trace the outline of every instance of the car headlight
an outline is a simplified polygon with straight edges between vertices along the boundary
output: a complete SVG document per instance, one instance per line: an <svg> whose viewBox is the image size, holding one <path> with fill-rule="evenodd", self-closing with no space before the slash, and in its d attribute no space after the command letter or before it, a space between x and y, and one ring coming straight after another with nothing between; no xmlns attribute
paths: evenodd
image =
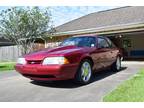
<svg viewBox="0 0 144 108"><path fill-rule="evenodd" d="M26 58L18 58L17 63L18 64L26 65L25 64L27 63L25 59Z"/></svg>
<svg viewBox="0 0 144 108"><path fill-rule="evenodd" d="M68 64L70 62L64 57L48 57L44 59L42 64L44 65L55 64Z"/></svg>

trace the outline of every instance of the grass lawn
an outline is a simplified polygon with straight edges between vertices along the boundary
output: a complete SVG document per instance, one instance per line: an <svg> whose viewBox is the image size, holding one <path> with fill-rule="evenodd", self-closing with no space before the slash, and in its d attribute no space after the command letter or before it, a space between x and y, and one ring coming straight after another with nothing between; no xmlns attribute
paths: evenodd
<svg viewBox="0 0 144 108"><path fill-rule="evenodd" d="M124 83L119 86L113 91L110 94L106 95L103 99L103 101L108 102L144 102L144 70L142 70L133 77L129 80L125 81Z"/></svg>
<svg viewBox="0 0 144 108"><path fill-rule="evenodd" d="M8 70L14 70L14 68L15 62L1 62L0 65L0 72Z"/></svg>

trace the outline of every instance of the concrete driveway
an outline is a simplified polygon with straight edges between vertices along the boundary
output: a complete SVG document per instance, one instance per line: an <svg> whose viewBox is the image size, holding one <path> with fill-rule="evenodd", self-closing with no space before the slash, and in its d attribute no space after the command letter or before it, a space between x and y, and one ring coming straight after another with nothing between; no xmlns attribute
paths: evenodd
<svg viewBox="0 0 144 108"><path fill-rule="evenodd" d="M122 64L123 68L120 72L116 73L114 73L110 71L105 71L95 74L95 75L91 84L84 86L79 86L75 84L70 80L71 81L62 81L41 83L37 83L28 79L23 77L14 71L12 72L6 72L4 73L0 72L0 101L48 101L61 101L59 102L66 101L70 101L74 102L83 101L89 102L90 101L102 101L103 96L114 89L121 83L131 77L136 73L142 68L144 67L144 62L123 62Z"/></svg>

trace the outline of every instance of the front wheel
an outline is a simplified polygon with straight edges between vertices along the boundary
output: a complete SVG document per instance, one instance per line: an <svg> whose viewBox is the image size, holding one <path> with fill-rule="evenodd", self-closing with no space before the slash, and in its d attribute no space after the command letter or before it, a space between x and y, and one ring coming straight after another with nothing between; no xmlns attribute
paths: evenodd
<svg viewBox="0 0 144 108"><path fill-rule="evenodd" d="M75 77L76 82L80 83L81 84L88 84L90 82L92 74L92 65L90 60L86 59L87 60L83 60L80 65Z"/></svg>
<svg viewBox="0 0 144 108"><path fill-rule="evenodd" d="M117 58L113 65L112 66L112 70L116 72L120 71L121 69L121 59L122 58L118 57Z"/></svg>

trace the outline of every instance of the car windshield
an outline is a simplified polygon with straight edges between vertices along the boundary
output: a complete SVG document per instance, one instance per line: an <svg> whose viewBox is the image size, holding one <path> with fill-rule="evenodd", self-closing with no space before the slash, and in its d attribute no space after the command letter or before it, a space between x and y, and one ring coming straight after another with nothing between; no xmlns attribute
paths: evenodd
<svg viewBox="0 0 144 108"><path fill-rule="evenodd" d="M68 46L72 45L80 47L93 47L97 44L96 43L95 37L73 37L69 38L63 41L60 45L61 46Z"/></svg>

